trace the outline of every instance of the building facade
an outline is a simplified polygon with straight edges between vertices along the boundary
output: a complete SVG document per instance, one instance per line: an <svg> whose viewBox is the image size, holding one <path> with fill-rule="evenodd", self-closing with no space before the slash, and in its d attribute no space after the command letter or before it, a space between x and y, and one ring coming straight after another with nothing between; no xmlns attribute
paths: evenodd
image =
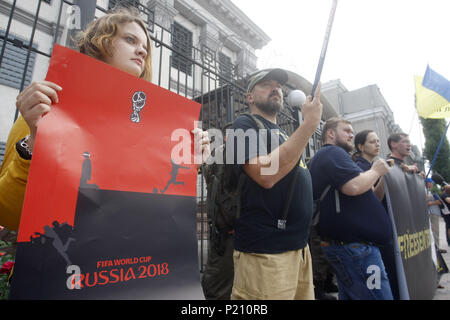
<svg viewBox="0 0 450 320"><path fill-rule="evenodd" d="M390 135L396 133L403 132L399 125L395 123L394 116L392 111L377 85L370 85L365 87L350 91L338 80L333 80L324 84L322 90L324 96L330 101L336 112L344 118L352 122L355 133L368 129L375 131L380 139L380 157L387 158L390 153L387 142ZM423 160L418 147L413 145L411 155L406 161L409 163L416 163L423 169Z"/></svg>

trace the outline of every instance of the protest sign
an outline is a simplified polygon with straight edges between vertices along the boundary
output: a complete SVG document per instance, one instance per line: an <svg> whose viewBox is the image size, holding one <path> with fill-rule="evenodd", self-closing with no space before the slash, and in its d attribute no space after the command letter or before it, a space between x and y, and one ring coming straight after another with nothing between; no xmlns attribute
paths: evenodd
<svg viewBox="0 0 450 320"><path fill-rule="evenodd" d="M396 262L398 266L403 266L402 270L397 269L397 278L399 282L400 294L400 299L421 299L425 300L432 299L435 293L437 285L437 270L432 259L432 246L429 220L426 199L424 179L417 174L405 173L399 166L395 166L388 173L385 178L387 188L386 192L389 212L394 220L397 238L396 251ZM407 292L402 295L402 288L406 288Z"/></svg>
<svg viewBox="0 0 450 320"><path fill-rule="evenodd" d="M19 232L16 262L10 297L14 299L203 299L198 268L196 228L196 166L193 162L193 126L199 115L199 104L141 79L132 76L95 59L63 47L55 45L46 80L56 83L64 89L58 95L59 101L41 121L36 141Z"/></svg>

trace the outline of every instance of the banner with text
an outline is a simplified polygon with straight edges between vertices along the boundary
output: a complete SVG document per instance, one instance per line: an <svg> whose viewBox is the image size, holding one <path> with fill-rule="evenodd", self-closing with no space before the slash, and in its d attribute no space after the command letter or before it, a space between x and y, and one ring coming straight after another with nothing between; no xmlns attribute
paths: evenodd
<svg viewBox="0 0 450 320"><path fill-rule="evenodd" d="M386 192L387 196L387 205L389 213L394 220L397 239L395 246L396 250L396 259L397 269L397 277L400 294L400 299L427 300L433 298L437 287L437 270L432 258L432 247L430 226L426 198L424 179L416 174L406 173L397 165L388 172L385 178L387 188ZM406 288L407 292L402 292L402 288Z"/></svg>

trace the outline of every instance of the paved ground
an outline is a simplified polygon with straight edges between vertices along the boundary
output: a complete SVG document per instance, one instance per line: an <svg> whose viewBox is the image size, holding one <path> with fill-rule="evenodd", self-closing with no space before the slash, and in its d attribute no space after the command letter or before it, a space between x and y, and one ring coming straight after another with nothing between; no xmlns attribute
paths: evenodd
<svg viewBox="0 0 450 320"><path fill-rule="evenodd" d="M443 289L437 289L435 296L433 300L450 300L450 272L442 276L440 280L440 285L444 287ZM441 217L440 225L440 229L439 233L440 239L439 248L447 250L447 253L443 253L442 255L445 260L448 267L450 268L450 248L447 244L445 232L445 222Z"/></svg>

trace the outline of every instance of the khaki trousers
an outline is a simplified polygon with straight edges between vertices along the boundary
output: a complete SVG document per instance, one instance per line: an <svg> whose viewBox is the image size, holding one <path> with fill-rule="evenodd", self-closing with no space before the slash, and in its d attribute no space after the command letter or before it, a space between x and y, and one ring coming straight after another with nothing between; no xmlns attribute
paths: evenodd
<svg viewBox="0 0 450 320"><path fill-rule="evenodd" d="M308 245L305 248L278 254L264 254L246 253L235 250L233 256L235 273L231 299L234 300L314 300L314 291L311 256Z"/></svg>

